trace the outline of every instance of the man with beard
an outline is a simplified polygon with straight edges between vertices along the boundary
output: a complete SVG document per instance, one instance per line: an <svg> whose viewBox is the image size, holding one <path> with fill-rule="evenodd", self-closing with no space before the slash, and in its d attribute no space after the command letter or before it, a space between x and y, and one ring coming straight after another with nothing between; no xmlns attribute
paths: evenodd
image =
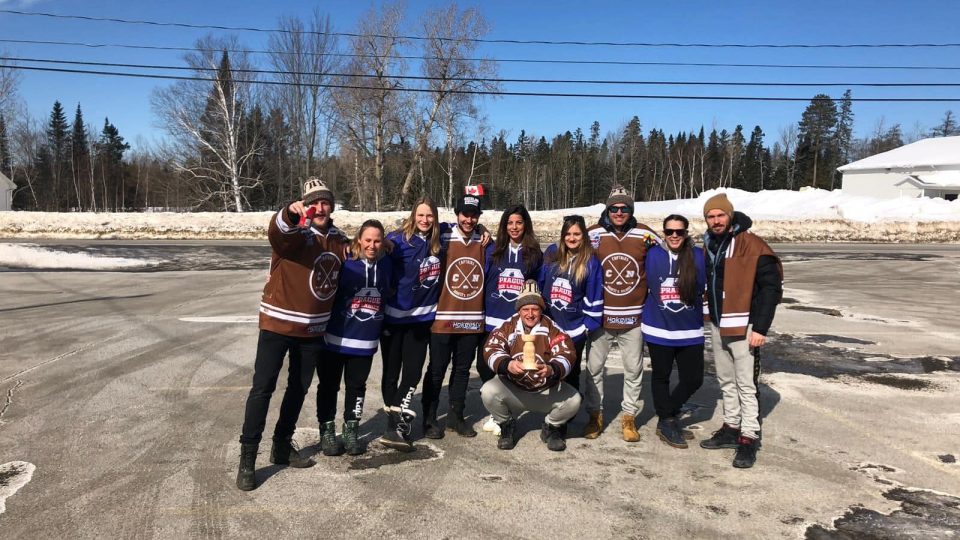
<svg viewBox="0 0 960 540"><path fill-rule="evenodd" d="M722 193L708 199L704 206L704 216L707 226L704 241L706 254L707 294L715 368L722 394L724 424L710 438L700 443L704 449L736 448L733 467L749 468L754 465L761 438L760 416L757 389L760 370L759 355L752 354L764 344L782 293L783 270L779 258L763 240L749 231L753 220L734 209L726 194Z"/></svg>

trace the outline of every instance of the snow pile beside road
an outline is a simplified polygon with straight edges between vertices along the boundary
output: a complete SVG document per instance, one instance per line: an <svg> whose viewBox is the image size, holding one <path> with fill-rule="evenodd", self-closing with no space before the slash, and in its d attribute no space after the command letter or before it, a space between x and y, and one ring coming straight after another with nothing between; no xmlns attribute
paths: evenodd
<svg viewBox="0 0 960 540"><path fill-rule="evenodd" d="M102 270L143 268L158 265L159 261L108 257L99 257L83 253L69 253L61 251L40 248L36 246L21 244L0 244L0 267L21 269L26 268L88 270Z"/></svg>
<svg viewBox="0 0 960 540"><path fill-rule="evenodd" d="M810 189L799 191L774 190L754 193L727 188L727 193L735 208L753 218L755 232L772 241L960 242L960 201L923 198L890 200L845 195L841 192ZM230 213L71 213L0 212L0 237L27 238L176 239L264 239L271 212ZM636 214L639 221L659 230L663 217L674 212L691 218L691 230L698 233L706 228L701 218L704 201L721 190L710 190L693 199L636 203ZM542 241L556 241L564 215L583 214L589 223L595 223L603 209L602 203L588 207L531 212L535 227ZM379 218L388 230L395 228L409 212L354 212L338 210L334 215L336 225L351 235L365 219ZM488 210L480 221L493 231L497 228L500 211ZM452 211L443 210L440 217L444 221L455 221Z"/></svg>

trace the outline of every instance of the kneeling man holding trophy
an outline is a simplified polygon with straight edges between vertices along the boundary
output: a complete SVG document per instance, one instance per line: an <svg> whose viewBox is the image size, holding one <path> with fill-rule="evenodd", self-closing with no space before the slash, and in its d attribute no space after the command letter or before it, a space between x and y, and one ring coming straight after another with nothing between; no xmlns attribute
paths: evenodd
<svg viewBox="0 0 960 540"><path fill-rule="evenodd" d="M551 319L543 314L545 304L536 282L530 279L525 284L516 302L518 312L489 334L483 349L483 357L489 367L498 375L483 385L481 395L484 405L501 428L497 447L506 451L515 447L516 419L524 410L546 414L540 437L551 451L563 451L566 447L561 427L579 412L581 397L577 390L561 381L569 372L576 356L573 341Z"/></svg>

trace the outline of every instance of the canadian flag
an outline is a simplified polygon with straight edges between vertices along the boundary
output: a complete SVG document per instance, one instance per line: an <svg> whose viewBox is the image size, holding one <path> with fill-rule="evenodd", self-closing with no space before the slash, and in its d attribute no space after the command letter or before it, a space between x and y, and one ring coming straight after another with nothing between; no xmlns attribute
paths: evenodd
<svg viewBox="0 0 960 540"><path fill-rule="evenodd" d="M484 194L484 190L482 184L478 184L476 185L466 185L464 188L464 195L483 196Z"/></svg>

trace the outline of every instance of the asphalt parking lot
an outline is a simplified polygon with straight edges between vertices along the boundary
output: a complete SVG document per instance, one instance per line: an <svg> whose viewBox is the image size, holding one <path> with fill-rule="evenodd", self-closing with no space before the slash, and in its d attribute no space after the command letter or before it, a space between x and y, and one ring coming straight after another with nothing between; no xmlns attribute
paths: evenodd
<svg viewBox="0 0 960 540"><path fill-rule="evenodd" d="M625 443L614 428L591 442L579 436L587 415L575 419L567 452L550 453L536 436L541 417L525 416L519 424L524 435L514 451L499 451L490 433L466 440L449 433L440 441L419 440L414 454L391 453L373 443L365 456L317 457L318 465L306 470L283 469L268 464L269 442L261 445L255 492L239 492L234 485L239 445L237 439L256 346L256 313L269 251L258 243L223 243L197 255L197 243L75 243L72 249L126 256L157 256L174 262L151 272L0 271L0 464L32 463L32 476L14 494L9 487L25 478L24 465L0 469L1 529L7 538L68 537L332 537L515 538L838 537L842 534L937 537L960 528L960 436L960 342L954 312L960 303L960 246L776 245L785 260L786 290L765 355L761 394L765 436L755 469L732 469L732 451L676 450L657 440L648 382L644 380L641 442ZM720 425L719 396L708 347L708 375L685 420L700 440ZM369 381L362 433L370 442L383 431L377 358ZM315 453L318 436L313 391L300 418L297 439L308 453ZM605 406L608 423L618 426L620 372L616 355L611 359ZM466 411L476 423L485 419L474 373ZM279 401L275 399L268 422L268 437Z"/></svg>

